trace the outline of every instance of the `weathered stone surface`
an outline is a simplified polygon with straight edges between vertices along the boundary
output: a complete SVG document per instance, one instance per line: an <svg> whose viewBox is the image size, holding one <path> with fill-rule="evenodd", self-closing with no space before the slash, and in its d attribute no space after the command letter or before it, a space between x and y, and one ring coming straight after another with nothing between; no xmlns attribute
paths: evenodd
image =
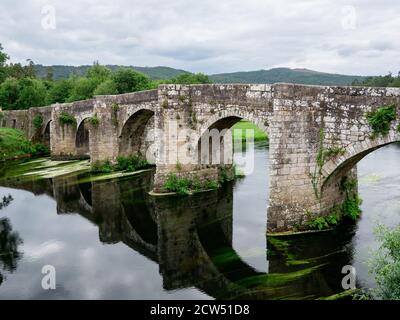
<svg viewBox="0 0 400 320"><path fill-rule="evenodd" d="M113 96L100 96L90 100L20 111L6 111L2 125L21 129L31 138L38 137L45 140L46 128L50 128L50 144L53 157L79 157L88 152L92 161L107 159L115 161L117 156L135 153L145 156L156 163L155 188L160 191L169 174L174 173L180 176L213 180L218 177L218 168L213 162L214 153L209 159L210 163L187 163L182 160L194 157L201 146L199 142L212 129L223 130L228 129L242 118L251 121L270 136L270 197L268 213L268 228L273 231L288 230L306 221L308 211L326 215L334 206L343 202L343 195L340 189L340 181L347 176L356 176L355 166L364 156L380 147L400 140L400 134L397 129L400 117L400 89L392 88L332 87L289 84L259 85L233 84L214 84L210 85L162 85L156 90ZM386 137L371 138L372 131L366 120L365 113L388 104L394 104L397 109L397 120L393 122L390 132ZM317 156L322 144L324 149L342 148L344 152L325 160L321 168L317 163ZM76 118L76 126L59 124L60 112L67 112ZM32 120L36 113L42 113L44 124L39 134L32 124ZM230 131L226 131L222 140L225 146L231 146ZM86 120L96 115L99 120L98 127L91 126ZM324 138L321 143L321 129Z"/></svg>

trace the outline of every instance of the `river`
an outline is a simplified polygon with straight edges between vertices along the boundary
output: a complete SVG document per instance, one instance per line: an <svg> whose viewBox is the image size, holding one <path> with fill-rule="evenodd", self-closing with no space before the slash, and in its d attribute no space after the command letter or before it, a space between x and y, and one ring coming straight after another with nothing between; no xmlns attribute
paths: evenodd
<svg viewBox="0 0 400 320"><path fill-rule="evenodd" d="M90 181L87 173L76 173L48 179L10 179L0 182L0 299L251 299L314 299L328 296L341 292L342 266L349 265L356 267L357 287L374 287L374 280L368 273L367 263L372 249L376 247L374 229L378 223L394 226L400 224L400 145L391 145L373 152L358 164L359 185L363 214L355 226L340 227L333 231L287 237L265 237L268 200L268 147L263 143L257 143L254 152L255 165L252 173L217 190L183 198L170 197L164 198L150 197L147 192L151 190L153 171L148 171L135 176L102 181ZM43 290L41 283L43 277L42 268L47 265L55 266L56 274L56 290Z"/></svg>

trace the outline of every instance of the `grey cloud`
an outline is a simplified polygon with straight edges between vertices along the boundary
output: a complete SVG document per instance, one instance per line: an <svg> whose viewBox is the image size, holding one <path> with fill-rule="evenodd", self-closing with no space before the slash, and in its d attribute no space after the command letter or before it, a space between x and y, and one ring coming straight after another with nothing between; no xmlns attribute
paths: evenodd
<svg viewBox="0 0 400 320"><path fill-rule="evenodd" d="M95 60L108 64L147 65L163 65L210 73L257 69L284 66L315 69L321 71L360 74L381 74L391 70L396 73L400 46L398 39L400 2L392 0L374 1L354 0L350 3L345 0L332 1L318 0L282 0L278 2L270 0L226 0L214 1L172 0L167 2L159 0L140 1L118 0L89 0L77 1L45 0L25 1L23 5L15 1L3 0L0 5L0 42L15 61L25 61L28 57L41 64L88 64ZM41 26L41 10L44 5L54 5L57 12L57 30L43 30ZM343 6L354 5L356 16L355 30L343 28Z"/></svg>

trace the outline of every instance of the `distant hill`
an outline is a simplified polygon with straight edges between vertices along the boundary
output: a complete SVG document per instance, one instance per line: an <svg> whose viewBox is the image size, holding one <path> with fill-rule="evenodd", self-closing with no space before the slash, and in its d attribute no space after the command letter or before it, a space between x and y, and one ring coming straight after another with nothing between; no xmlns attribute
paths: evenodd
<svg viewBox="0 0 400 320"><path fill-rule="evenodd" d="M175 77L181 74L188 73L187 71L166 67L161 66L157 67L145 67L127 66L130 68L148 75L151 79L156 80L170 79ZM91 67L90 65L76 66L54 65L53 70L54 76L52 77L56 80L62 79L66 79L72 75L82 76L86 74L87 69ZM39 78L45 78L47 74L47 67L39 64L35 65L36 73ZM110 69L114 70L123 66L111 65L107 65Z"/></svg>
<svg viewBox="0 0 400 320"><path fill-rule="evenodd" d="M275 69L244 72L227 73L211 75L210 77L213 82L220 83L274 83L281 82L305 84L316 85L350 85L354 80L363 81L367 77L336 74L324 73L305 69L273 68Z"/></svg>
<svg viewBox="0 0 400 320"><path fill-rule="evenodd" d="M361 82L367 79L367 77L347 75L324 73L305 69L273 68L275 69L244 72L227 73L210 75L210 79L215 83L274 83L281 82L305 84L318 85L350 85L353 81L357 81ZM163 66L155 67L144 67L130 66L128 67L148 75L153 80L171 79L181 74L190 73L186 71ZM90 65L74 66L54 65L53 67L54 79L65 79L74 74L81 76L85 74ZM40 65L35 65L38 77L42 78L46 77L47 71L46 66ZM112 65L106 66L114 70L122 66Z"/></svg>

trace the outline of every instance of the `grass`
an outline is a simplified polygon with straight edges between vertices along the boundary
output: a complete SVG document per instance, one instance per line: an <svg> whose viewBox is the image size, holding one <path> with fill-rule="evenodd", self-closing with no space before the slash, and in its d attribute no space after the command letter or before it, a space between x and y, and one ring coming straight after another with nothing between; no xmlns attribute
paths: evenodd
<svg viewBox="0 0 400 320"><path fill-rule="evenodd" d="M197 177L192 180L187 178L180 177L175 174L170 174L167 179L163 186L164 189L169 192L173 192L180 196L184 196L192 194L194 192L198 192L208 190L213 190L218 188L219 184L217 181L209 180L202 181Z"/></svg>
<svg viewBox="0 0 400 320"><path fill-rule="evenodd" d="M33 144L27 139L22 131L16 129L8 128L0 128L0 161L5 160L26 156L27 157L45 154L49 152L46 147L40 144Z"/></svg>
<svg viewBox="0 0 400 320"><path fill-rule="evenodd" d="M146 169L150 168L151 166L146 160L139 156L134 155L134 156L125 157L121 156L117 158L117 164L112 164L110 160L102 160L104 161L99 160L92 163L91 168L91 173L110 173L119 171L134 172L139 170Z"/></svg>
<svg viewBox="0 0 400 320"><path fill-rule="evenodd" d="M260 129L254 124L250 122L245 120L242 120L236 124L232 127L233 133L233 137L236 141L236 139L244 141L246 141L246 130L254 130L254 141L268 141L268 136ZM239 129L240 130L235 130L235 129Z"/></svg>

